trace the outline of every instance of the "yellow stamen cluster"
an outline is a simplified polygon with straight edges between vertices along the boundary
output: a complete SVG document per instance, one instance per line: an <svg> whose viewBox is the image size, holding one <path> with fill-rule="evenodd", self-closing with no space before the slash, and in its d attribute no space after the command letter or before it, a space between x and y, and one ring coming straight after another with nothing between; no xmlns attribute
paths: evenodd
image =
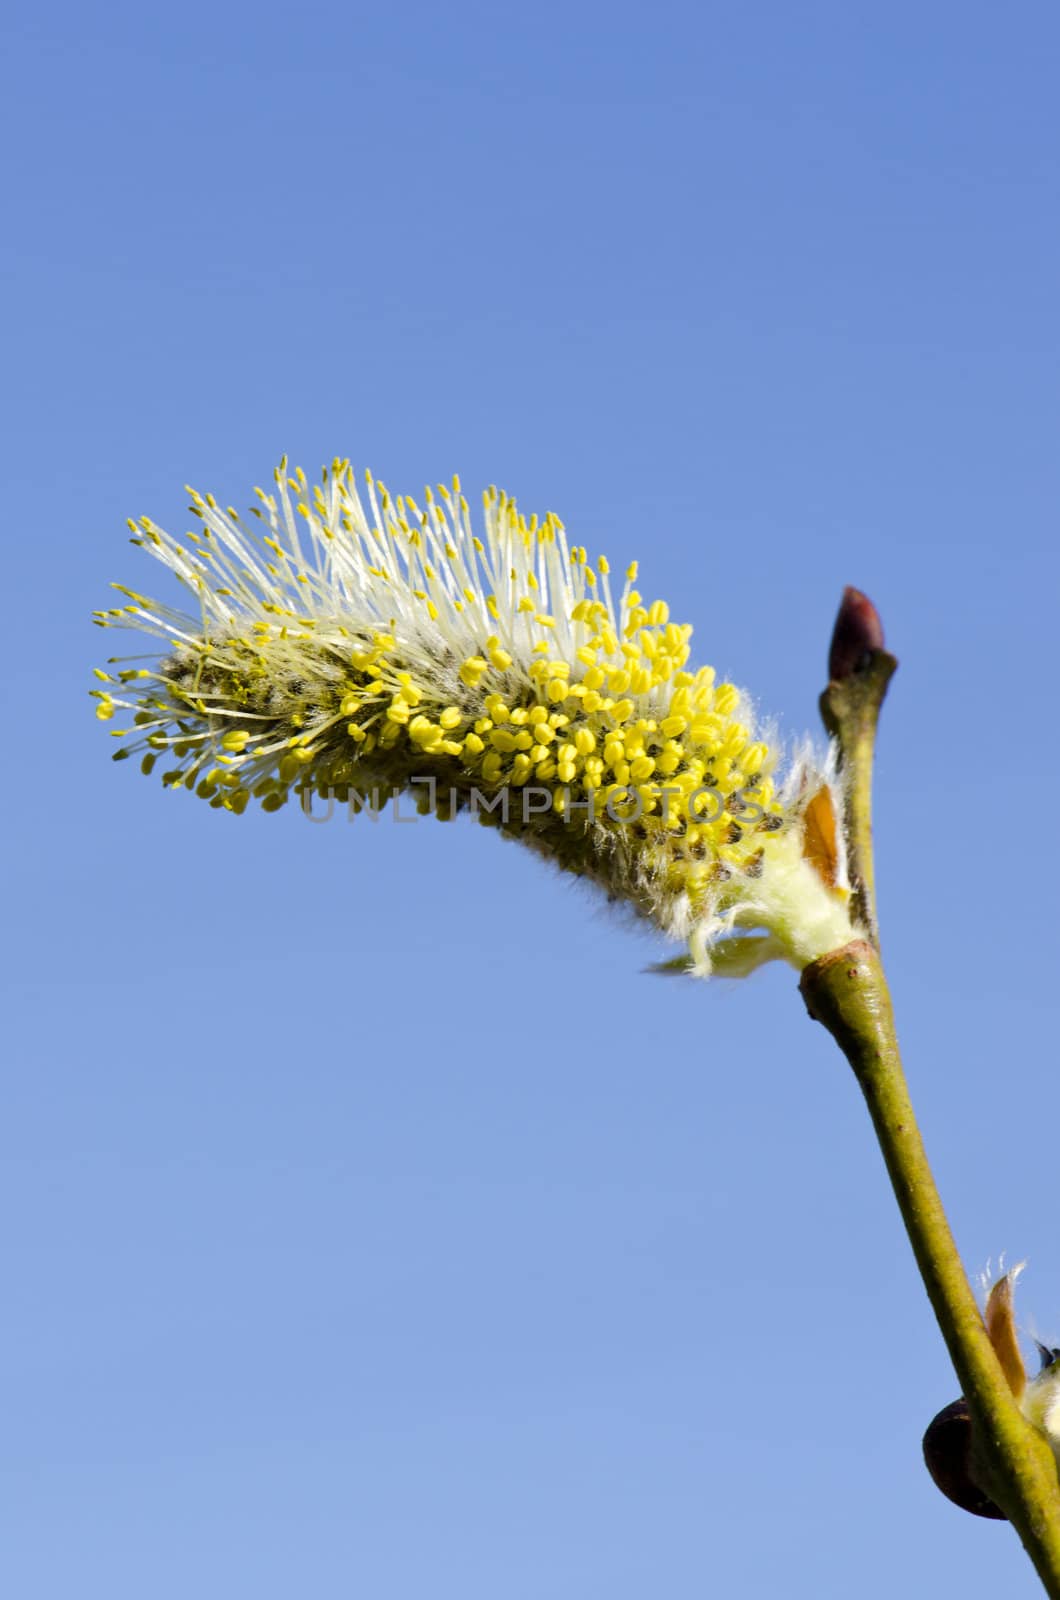
<svg viewBox="0 0 1060 1600"><path fill-rule="evenodd" d="M199 527L179 543L146 518L132 525L135 540L169 567L196 598L195 620L123 588L124 604L96 614L99 625L141 627L162 640L158 666L99 672L98 717L128 714L116 760L141 752L144 772L165 757L163 781L238 814L255 798L267 812L282 808L292 790L378 796L411 789L442 817L505 792L508 803L482 815L667 925L731 901L738 879L756 879L790 815L774 791L775 756L753 733L738 690L706 668L689 670L691 627L673 623L663 601L644 603L631 565L616 606L607 561L570 546L558 517L525 518L511 499L492 488L484 497L485 539L475 535L458 480L416 502L391 496L369 476L363 502L348 462L336 461L316 487L281 463L272 495L258 489L258 537L212 498L190 491Z"/></svg>

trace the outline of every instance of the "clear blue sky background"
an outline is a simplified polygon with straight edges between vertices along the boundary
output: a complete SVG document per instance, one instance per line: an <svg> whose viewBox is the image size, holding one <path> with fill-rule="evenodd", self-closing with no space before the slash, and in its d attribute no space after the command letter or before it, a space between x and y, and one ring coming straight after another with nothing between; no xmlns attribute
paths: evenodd
<svg viewBox="0 0 1060 1600"><path fill-rule="evenodd" d="M496 481L620 563L639 556L645 588L695 624L698 656L747 686L793 735L813 724L833 611L845 581L872 592L901 661L880 745L878 832L884 934L914 1089L965 1260L1029 1256L1020 1307L1041 1334L1060 1339L1056 1102L1056 741L1060 211L1056 79L1060 24L1053 5L569 5L69 5L9 15L2 59L7 617L6 1063L0 1131L0 1584L18 1600L363 1597L367 1600L641 1600L645 1596L1036 1595L1011 1530L964 1516L936 1495L918 1459L923 1425L956 1393L848 1071L781 969L715 989L641 975L662 951L512 847L473 827L309 826L294 812L229 818L115 765L86 695L91 666L123 642L88 625L112 578L147 587L155 572L124 540L128 513L186 526L185 480L241 507L284 450L312 471L339 452L411 491L458 470L472 489Z"/></svg>

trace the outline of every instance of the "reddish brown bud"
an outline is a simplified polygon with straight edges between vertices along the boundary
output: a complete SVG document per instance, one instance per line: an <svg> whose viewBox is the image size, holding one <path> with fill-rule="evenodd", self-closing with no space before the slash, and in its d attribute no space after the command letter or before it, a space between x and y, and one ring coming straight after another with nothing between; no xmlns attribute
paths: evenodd
<svg viewBox="0 0 1060 1600"><path fill-rule="evenodd" d="M831 680L838 681L849 677L864 667L874 652L881 650L884 645L883 627L878 612L870 599L858 589L846 586L834 627L829 656L829 675Z"/></svg>
<svg viewBox="0 0 1060 1600"><path fill-rule="evenodd" d="M945 1407L933 1420L924 1435L923 1444L924 1460L932 1479L943 1494L962 1509L979 1516L999 1520L1007 1520L1005 1515L975 1482L972 1473L972 1427L967 1402L962 1398Z"/></svg>

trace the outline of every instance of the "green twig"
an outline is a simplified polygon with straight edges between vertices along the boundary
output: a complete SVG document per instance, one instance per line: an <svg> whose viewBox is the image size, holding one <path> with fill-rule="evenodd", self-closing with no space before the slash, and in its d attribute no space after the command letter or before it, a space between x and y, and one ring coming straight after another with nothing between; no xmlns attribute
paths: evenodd
<svg viewBox="0 0 1060 1600"><path fill-rule="evenodd" d="M866 941L857 941L805 968L800 986L811 1016L828 1028L850 1062L865 1097L917 1263L970 1410L977 1457L977 1477L1017 1529L1051 1600L1060 1600L1060 1502L1055 1461L1047 1441L1022 1417L991 1345L949 1227L920 1136L899 1057L890 998L878 955Z"/></svg>
<svg viewBox="0 0 1060 1600"><path fill-rule="evenodd" d="M1015 1526L1051 1600L1060 1600L1060 1495L1055 1458L1046 1439L1023 1418L994 1351L954 1242L918 1130L898 1050L890 997L879 955L873 876L870 793L875 732L882 699L897 662L883 651L879 618L865 597L848 589L837 625L831 657L832 679L820 700L824 722L839 746L844 787L849 870L858 918L868 935L806 967L799 985L810 1014L830 1031L850 1063L865 1098L920 1273L969 1406L976 1478Z"/></svg>

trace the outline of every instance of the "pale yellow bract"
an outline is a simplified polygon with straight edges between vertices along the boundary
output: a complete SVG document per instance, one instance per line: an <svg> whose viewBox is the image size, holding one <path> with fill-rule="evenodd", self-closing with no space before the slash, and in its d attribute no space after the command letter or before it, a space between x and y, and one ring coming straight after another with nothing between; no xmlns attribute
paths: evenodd
<svg viewBox="0 0 1060 1600"><path fill-rule="evenodd" d="M194 618L116 584L126 603L96 614L100 626L137 627L161 640L157 666L99 672L97 716L132 715L115 759L142 752L145 773L165 754L164 784L191 789L215 808L240 814L255 797L266 811L279 811L293 791L388 795L412 788L442 816L506 793L512 804L482 817L633 906L669 934L689 939L695 971L711 970L710 942L739 928L763 928L768 938L730 940L726 970L738 971L778 954L801 964L851 937L843 883L826 883L803 856L801 826L806 799L824 781L802 762L779 788L776 755L755 733L745 697L708 668L689 669L691 626L672 622L665 602L644 603L631 565L616 605L607 561L569 543L558 517L524 518L512 499L492 488L484 495L484 537L476 536L458 480L417 502L390 494L368 474L363 500L348 461L336 461L316 486L282 462L271 495L258 488L254 529L210 497L189 490L199 527L180 543L147 518L131 525L137 542L171 569L195 598Z"/></svg>

